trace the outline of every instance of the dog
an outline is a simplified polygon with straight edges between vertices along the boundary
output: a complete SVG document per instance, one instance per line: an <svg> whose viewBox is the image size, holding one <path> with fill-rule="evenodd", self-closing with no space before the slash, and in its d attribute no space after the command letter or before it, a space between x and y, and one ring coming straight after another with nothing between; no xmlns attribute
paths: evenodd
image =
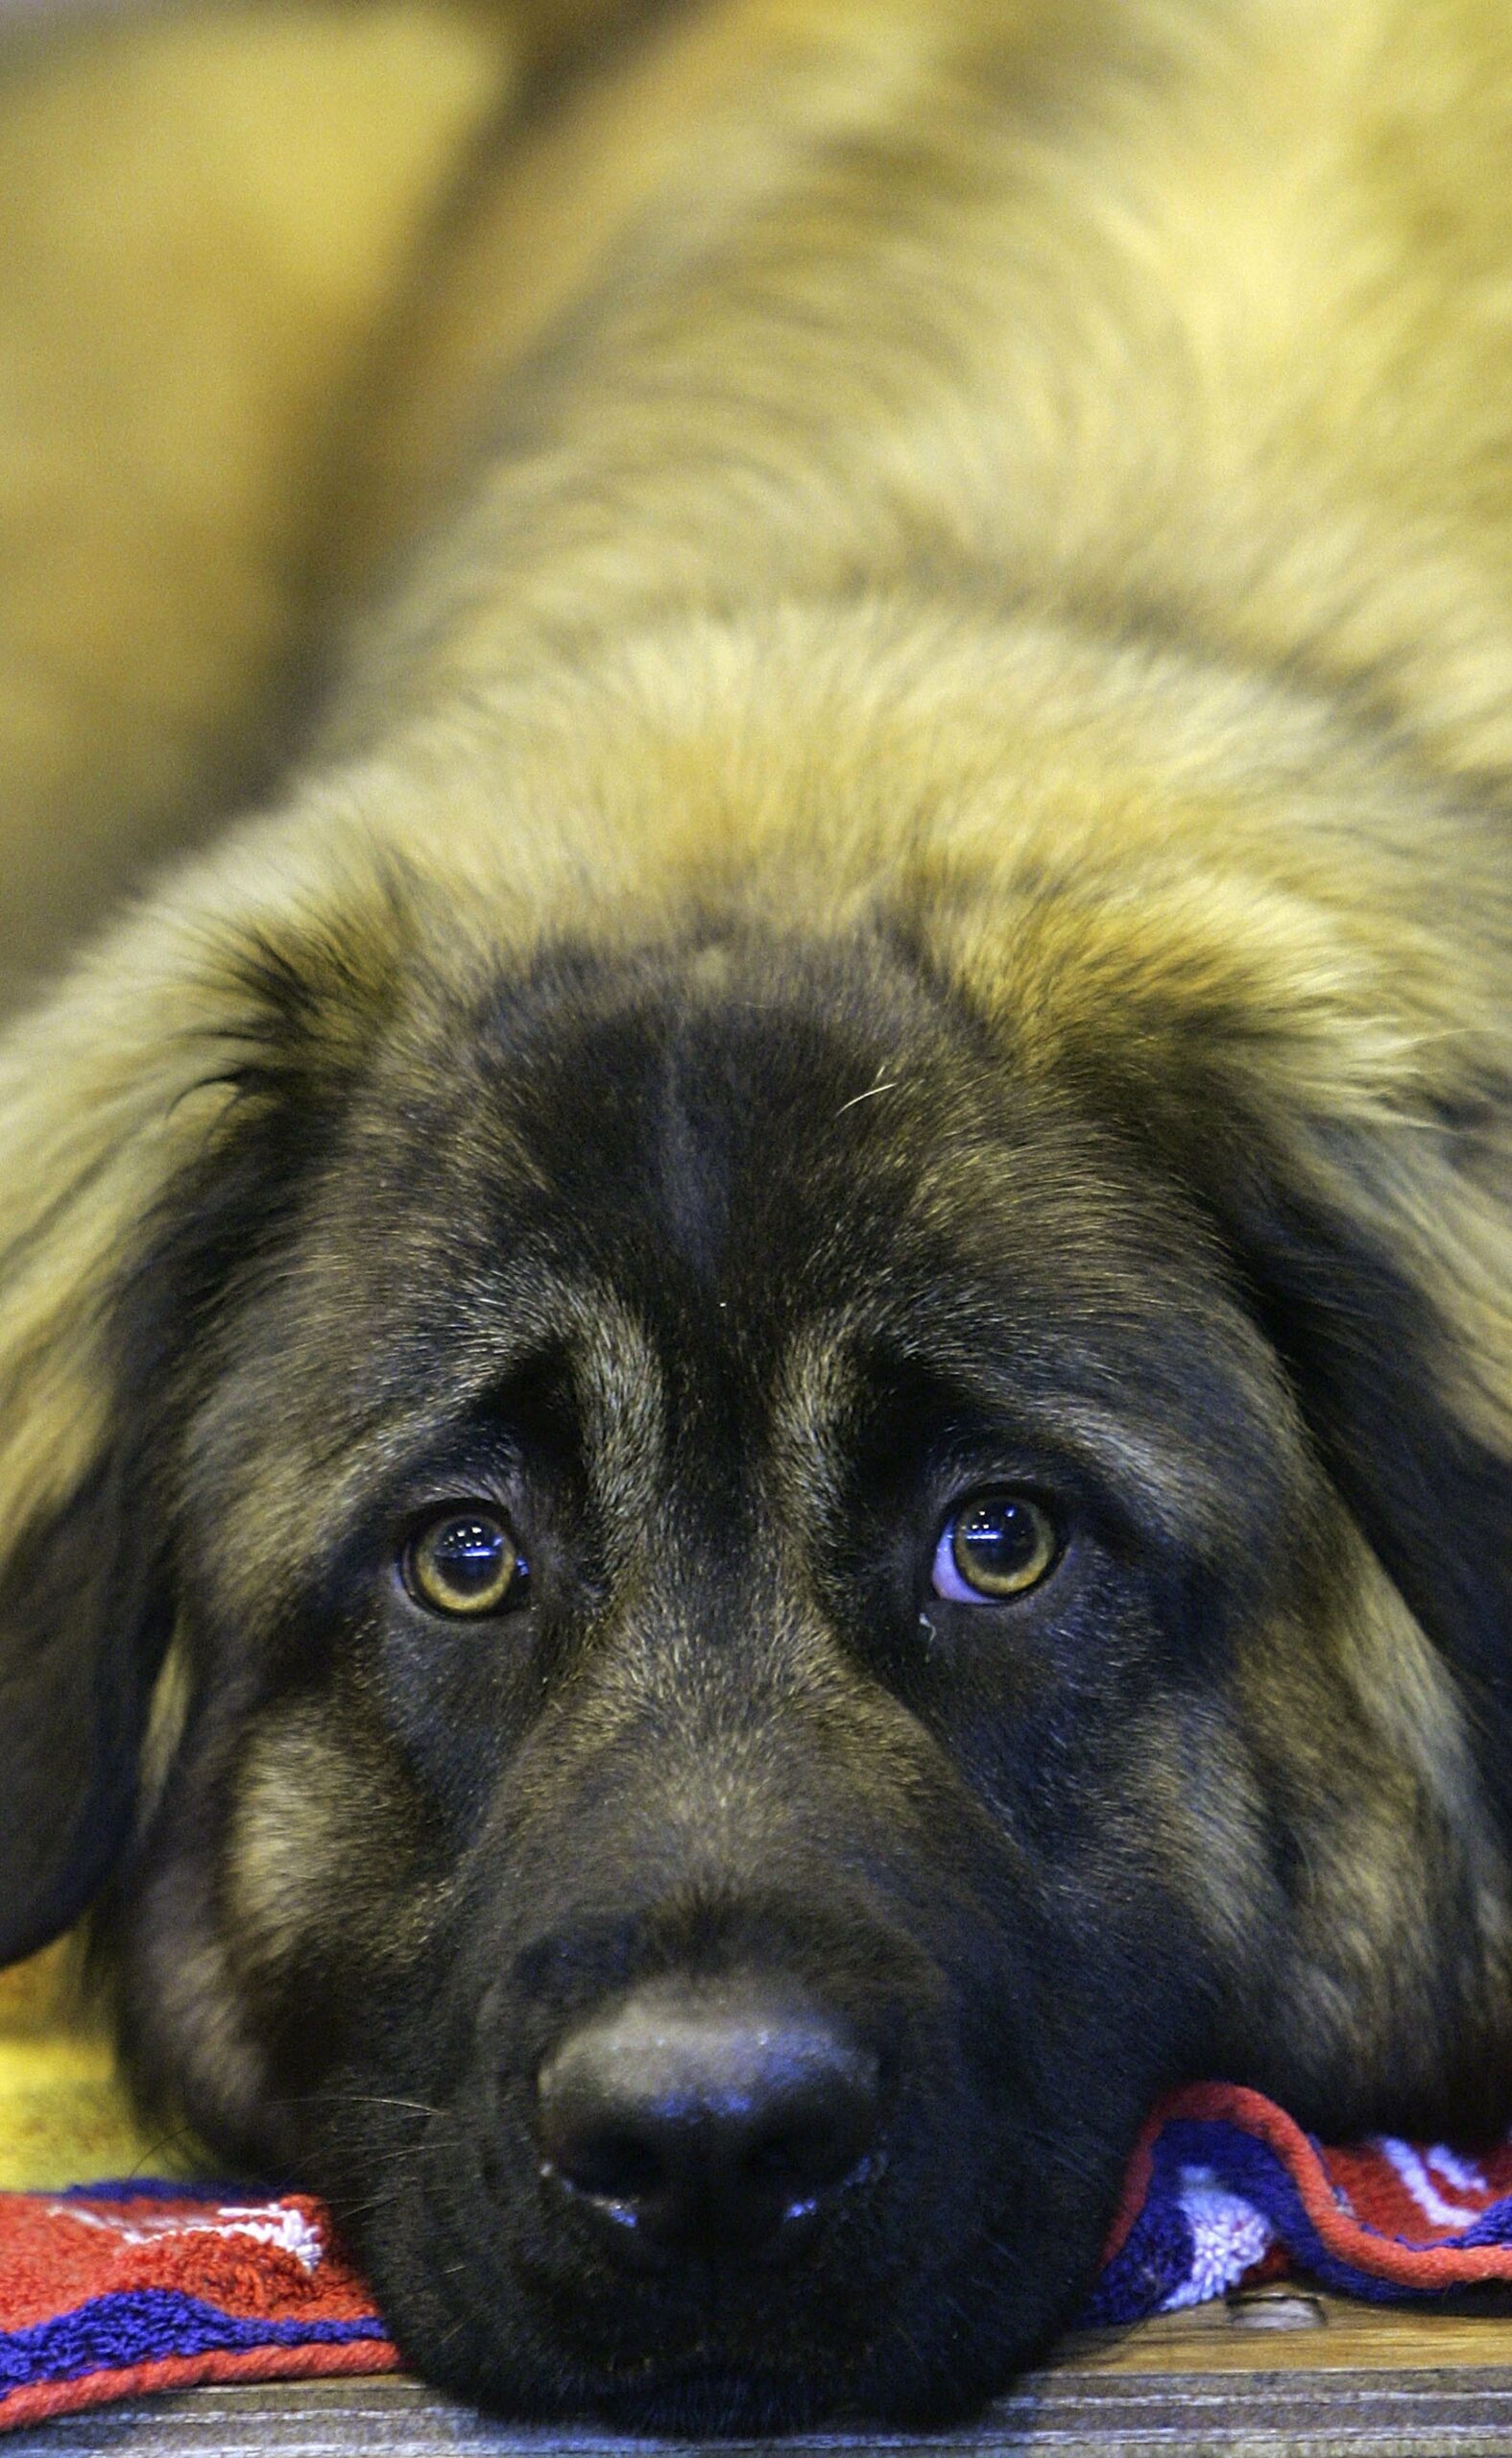
<svg viewBox="0 0 1512 2458"><path fill-rule="evenodd" d="M11 802L57 863L70 813L38 766L86 755L103 837L134 848L203 829L10 1024L0 1054L2 1948L27 1952L95 1907L132 2071L228 2160L327 2196L419 2372L496 2410L691 2434L957 2417L1003 2386L1086 2295L1141 2119L1168 2085L1221 2074L1325 2131L1503 2124L1512 2109L1512 385L1508 245L1512 14L1484 0L716 0L600 19L532 73L510 15L467 15L468 52L345 324L299 284L324 239L313 178L298 244L197 293L193 325L257 352L339 326L347 356L263 408L159 566L124 555L113 620L56 627L53 701ZM21 159L76 195L112 96L199 95L261 43L360 39L318 9L121 21L27 51ZM164 240L116 180L125 350ZM147 786L108 756L123 708L168 745ZM256 786L223 783L275 704L294 712ZM212 677L178 715L165 607ZM463 18L398 12L426 60ZM363 364L339 438L319 405Z"/></svg>

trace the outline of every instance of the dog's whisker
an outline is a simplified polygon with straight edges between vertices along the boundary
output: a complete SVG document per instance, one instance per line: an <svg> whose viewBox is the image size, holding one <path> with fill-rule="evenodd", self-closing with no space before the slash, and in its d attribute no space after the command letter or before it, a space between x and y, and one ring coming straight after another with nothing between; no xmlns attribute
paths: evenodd
<svg viewBox="0 0 1512 2458"><path fill-rule="evenodd" d="M447 2115L450 2111L433 2103L390 2095L374 2093L321 2091L309 2094L307 2104L324 2107L344 2106L392 2109L438 2118Z"/></svg>
<svg viewBox="0 0 1512 2458"><path fill-rule="evenodd" d="M852 1096L840 1105L835 1114L837 1118L859 1104L899 1088L899 1078L874 1085Z"/></svg>

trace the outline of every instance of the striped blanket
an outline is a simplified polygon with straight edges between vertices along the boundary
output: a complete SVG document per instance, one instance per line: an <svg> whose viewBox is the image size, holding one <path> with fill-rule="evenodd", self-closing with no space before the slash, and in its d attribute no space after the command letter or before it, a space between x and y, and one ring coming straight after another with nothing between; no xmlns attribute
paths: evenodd
<svg viewBox="0 0 1512 2458"><path fill-rule="evenodd" d="M399 2360L365 2286L337 2244L320 2204L295 2193L261 2199L138 2180L62 2192L0 2194L0 2429L153 2389L301 2375L395 2370ZM1250 2091L1212 2084L1175 2093L1149 2123L1132 2162L1123 2201L1084 2322L1108 2326L1183 2308L1252 2279L1292 2272L1354 2296L1425 2303L1475 2282L1512 2278L1512 2139L1472 2150L1379 2138L1345 2148L1322 2148L1271 2103Z"/></svg>

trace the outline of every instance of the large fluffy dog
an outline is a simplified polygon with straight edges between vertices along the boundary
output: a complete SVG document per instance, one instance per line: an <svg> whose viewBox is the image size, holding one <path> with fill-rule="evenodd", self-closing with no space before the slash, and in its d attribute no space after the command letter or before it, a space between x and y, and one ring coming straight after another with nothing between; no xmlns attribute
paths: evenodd
<svg viewBox="0 0 1512 2458"><path fill-rule="evenodd" d="M153 889L10 1034L0 1093L3 1944L28 1948L106 1890L129 2053L228 2157L288 2168L333 2199L420 2370L506 2408L699 2428L956 2410L1004 2380L1083 2292L1139 2120L1163 2085L1221 2072L1332 2128L1504 2118L1512 2102L1512 13L1502 0L733 0L641 25L577 92L562 73L443 217L323 531L372 571L301 753L262 814ZM55 627L14 797L34 851L66 827L48 759L87 751L95 811L158 720L181 777L216 727L172 699L162 608L207 663L217 714L259 698L282 618L246 614L298 565L267 506L308 494L317 414L273 376L220 466L228 383L196 403L200 519L115 563L110 620ZM132 59L226 59L295 23L275 12L31 57L11 99L20 159L77 196ZM153 381L191 381L196 333L276 371L340 320L298 286L316 226L199 291ZM80 590L86 454L37 533ZM119 175L88 261L154 264ZM65 467L74 398L57 384L16 467ZM166 798L140 760L118 796L138 830Z"/></svg>

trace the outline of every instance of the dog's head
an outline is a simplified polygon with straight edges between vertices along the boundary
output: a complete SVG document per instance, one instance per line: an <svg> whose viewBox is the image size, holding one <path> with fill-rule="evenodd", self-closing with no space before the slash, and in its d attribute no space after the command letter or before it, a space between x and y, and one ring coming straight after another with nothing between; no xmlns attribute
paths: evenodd
<svg viewBox="0 0 1512 2458"><path fill-rule="evenodd" d="M470 885L318 856L308 888L230 875L132 930L12 1047L7 1361L5 1714L12 1778L0 1841L11 1947L58 1929L117 1867L112 1912L132 2050L229 2154L294 2171L334 2200L408 2353L429 2375L509 2407L701 2429L960 2408L1003 2379L1086 2288L1140 2119L1164 2085L1216 2069L1285 2094L1305 2120L1357 2123L1505 2087L1497 1785L1506 1786L1505 1225L1492 1173L1499 1092L1477 1051L1388 1030L1386 972L1340 937L1324 995L1325 904L1275 899L1251 937L1220 870L1051 873L1044 844L915 868L800 929L747 898L509 946Z"/></svg>

